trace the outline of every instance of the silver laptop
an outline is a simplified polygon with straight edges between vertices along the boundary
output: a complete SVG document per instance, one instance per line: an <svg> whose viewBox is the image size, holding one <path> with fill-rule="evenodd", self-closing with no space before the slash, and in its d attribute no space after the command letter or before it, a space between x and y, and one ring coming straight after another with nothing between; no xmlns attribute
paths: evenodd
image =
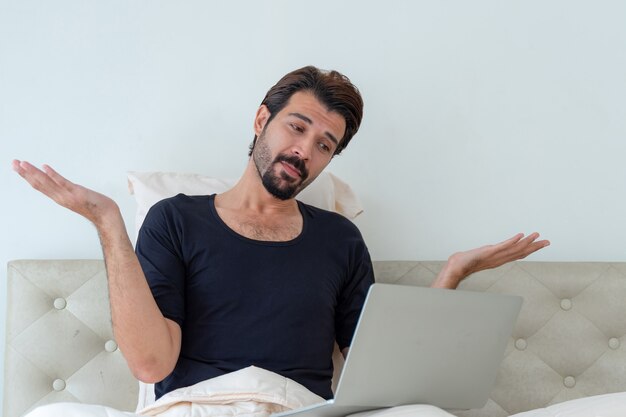
<svg viewBox="0 0 626 417"><path fill-rule="evenodd" d="M368 410L410 404L430 404L446 409L461 409L482 408L487 401L506 347L522 303L522 297L489 293L438 289L387 284L373 284L369 290L337 388L334 399L307 407L271 415L275 417L289 416L302 417L337 417Z"/></svg>

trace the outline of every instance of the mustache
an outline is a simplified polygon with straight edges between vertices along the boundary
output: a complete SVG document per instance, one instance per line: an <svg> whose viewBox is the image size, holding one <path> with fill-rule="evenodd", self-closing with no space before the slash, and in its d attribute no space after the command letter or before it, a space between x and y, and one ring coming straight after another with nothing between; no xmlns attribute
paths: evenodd
<svg viewBox="0 0 626 417"><path fill-rule="evenodd" d="M280 154L276 157L275 162L284 162L288 163L293 166L297 170L298 170L303 180L308 177L308 171L304 161L296 156L289 156Z"/></svg>

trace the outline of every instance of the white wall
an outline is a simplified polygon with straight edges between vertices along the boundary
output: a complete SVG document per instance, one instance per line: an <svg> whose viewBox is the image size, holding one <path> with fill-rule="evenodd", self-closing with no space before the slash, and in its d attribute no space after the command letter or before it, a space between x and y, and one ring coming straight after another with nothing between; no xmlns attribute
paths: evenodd
<svg viewBox="0 0 626 417"><path fill-rule="evenodd" d="M626 116L626 3L619 1L503 1L390 2L321 0L313 3L287 1L179 2L151 1L5 0L0 2L0 175L4 198L0 210L0 266L15 258L92 258L101 256L96 235L92 226L39 196L9 170L12 157L50 164L70 178L116 198L132 228L133 202L126 190L126 170L186 171L233 177L241 173L252 134L252 117L266 90L287 71L309 64L344 71L362 91L366 105L363 127L348 149L329 168L353 185L367 209L358 221L375 259L445 259L452 251L500 240L519 231L540 231L554 244L533 260L571 260L626 261ZM1 284L0 311L5 310L5 284Z"/></svg>

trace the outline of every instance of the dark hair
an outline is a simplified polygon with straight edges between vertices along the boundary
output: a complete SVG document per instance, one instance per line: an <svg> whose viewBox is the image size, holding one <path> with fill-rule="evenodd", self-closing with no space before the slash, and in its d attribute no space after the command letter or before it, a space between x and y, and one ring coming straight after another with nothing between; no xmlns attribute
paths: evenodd
<svg viewBox="0 0 626 417"><path fill-rule="evenodd" d="M270 116L266 125L285 107L293 94L299 91L307 91L311 93L331 111L338 113L344 118L346 125L344 136L340 141L334 155L338 155L342 150L346 148L349 142L358 130L362 119L363 111L363 101L358 90L347 77L336 71L325 71L312 66L307 66L291 72L282 77L267 93L261 104L267 106ZM250 148L249 156L251 154L256 142L256 134Z"/></svg>

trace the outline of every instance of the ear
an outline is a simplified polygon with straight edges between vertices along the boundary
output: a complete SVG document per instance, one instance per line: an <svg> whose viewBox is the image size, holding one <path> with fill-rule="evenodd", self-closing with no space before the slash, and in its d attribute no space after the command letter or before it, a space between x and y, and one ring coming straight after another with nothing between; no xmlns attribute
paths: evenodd
<svg viewBox="0 0 626 417"><path fill-rule="evenodd" d="M266 105L261 105L258 109L255 116L254 123L254 131L256 136L259 136L266 124L271 115Z"/></svg>

